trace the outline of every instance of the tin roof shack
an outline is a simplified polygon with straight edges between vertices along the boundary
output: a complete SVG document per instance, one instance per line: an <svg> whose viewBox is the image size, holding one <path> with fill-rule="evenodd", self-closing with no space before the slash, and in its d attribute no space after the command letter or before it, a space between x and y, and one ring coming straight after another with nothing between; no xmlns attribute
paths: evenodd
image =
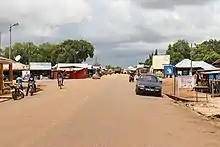
<svg viewBox="0 0 220 147"><path fill-rule="evenodd" d="M203 77L206 77L207 83L208 87L209 85L210 92L210 94L211 92L213 97L216 96L220 96L220 68L219 68L215 70L202 70L198 71L203 75L206 75ZM212 85L213 82L213 87ZM212 90L213 88L213 92Z"/></svg>
<svg viewBox="0 0 220 147"><path fill-rule="evenodd" d="M56 79L57 77L58 70L59 71L63 71L65 75L65 78L72 79L82 79L87 77L87 73L89 69L92 69L92 65L91 65L84 63L80 64L82 63L59 63L52 67L53 71L52 70L53 76L53 78Z"/></svg>
<svg viewBox="0 0 220 147"><path fill-rule="evenodd" d="M150 66L142 64L138 64L136 67L136 72L139 73L148 73L150 70Z"/></svg>
<svg viewBox="0 0 220 147"><path fill-rule="evenodd" d="M212 65L218 68L220 68L220 59L216 60L216 61L212 63Z"/></svg>
<svg viewBox="0 0 220 147"><path fill-rule="evenodd" d="M41 75L42 75L42 78L48 79L46 78L51 78L51 74L52 64L49 62L30 62L29 66L30 70L30 73L37 77L39 80Z"/></svg>
<svg viewBox="0 0 220 147"><path fill-rule="evenodd" d="M191 67L191 60L187 59L185 59L175 65L176 69L178 75L189 75L189 74ZM216 70L217 68L213 66L212 65L207 63L203 61L192 61L192 68L193 72L192 70L193 76L197 70Z"/></svg>

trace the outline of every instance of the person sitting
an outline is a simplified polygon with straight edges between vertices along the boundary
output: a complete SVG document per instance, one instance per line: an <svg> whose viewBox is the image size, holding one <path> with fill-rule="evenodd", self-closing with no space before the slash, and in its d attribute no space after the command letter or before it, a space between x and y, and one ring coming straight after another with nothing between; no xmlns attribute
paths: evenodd
<svg viewBox="0 0 220 147"><path fill-rule="evenodd" d="M16 84L20 86L21 88L22 91L23 89L23 84L22 86L23 82L22 78L19 74L18 77L16 79Z"/></svg>

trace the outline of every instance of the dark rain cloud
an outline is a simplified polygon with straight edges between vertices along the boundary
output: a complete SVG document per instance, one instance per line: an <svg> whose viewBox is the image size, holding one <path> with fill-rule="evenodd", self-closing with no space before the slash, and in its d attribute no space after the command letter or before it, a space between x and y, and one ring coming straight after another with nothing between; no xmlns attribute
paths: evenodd
<svg viewBox="0 0 220 147"><path fill-rule="evenodd" d="M218 1L216 0L132 0L132 2L144 8L151 9L172 9L176 6L187 6L198 5L202 5L213 2Z"/></svg>

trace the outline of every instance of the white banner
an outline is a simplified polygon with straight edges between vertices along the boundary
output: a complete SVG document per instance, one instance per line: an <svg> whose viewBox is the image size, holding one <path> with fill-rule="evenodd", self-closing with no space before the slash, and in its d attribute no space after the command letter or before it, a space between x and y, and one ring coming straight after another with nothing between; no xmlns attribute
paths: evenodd
<svg viewBox="0 0 220 147"><path fill-rule="evenodd" d="M192 89L193 88L195 84L194 85L195 81L194 83L195 79L194 81L194 76L179 76L178 79L178 88Z"/></svg>

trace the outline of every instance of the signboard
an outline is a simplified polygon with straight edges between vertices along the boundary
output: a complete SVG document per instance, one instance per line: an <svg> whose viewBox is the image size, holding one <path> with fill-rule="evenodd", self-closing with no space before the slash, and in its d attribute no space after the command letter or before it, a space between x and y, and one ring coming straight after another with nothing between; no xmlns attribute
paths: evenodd
<svg viewBox="0 0 220 147"><path fill-rule="evenodd" d="M154 70L159 70L164 69L164 65L169 65L170 63L170 55L154 55L152 58L152 66Z"/></svg>
<svg viewBox="0 0 220 147"><path fill-rule="evenodd" d="M22 77L23 81L28 81L28 80L30 76L30 71L22 71Z"/></svg>
<svg viewBox="0 0 220 147"><path fill-rule="evenodd" d="M220 74L217 74L216 77L216 79L220 79Z"/></svg>
<svg viewBox="0 0 220 147"><path fill-rule="evenodd" d="M51 63L47 62L30 62L30 70L51 70L52 66Z"/></svg>
<svg viewBox="0 0 220 147"><path fill-rule="evenodd" d="M164 65L164 75L166 76L170 76L174 74L174 66L172 65Z"/></svg>
<svg viewBox="0 0 220 147"><path fill-rule="evenodd" d="M195 79L194 81L194 76L179 76L178 79L178 88L181 88L190 89L194 87L194 85L195 81L194 83Z"/></svg>
<svg viewBox="0 0 220 147"><path fill-rule="evenodd" d="M209 76L209 80L212 80L214 77L214 75L210 74Z"/></svg>

